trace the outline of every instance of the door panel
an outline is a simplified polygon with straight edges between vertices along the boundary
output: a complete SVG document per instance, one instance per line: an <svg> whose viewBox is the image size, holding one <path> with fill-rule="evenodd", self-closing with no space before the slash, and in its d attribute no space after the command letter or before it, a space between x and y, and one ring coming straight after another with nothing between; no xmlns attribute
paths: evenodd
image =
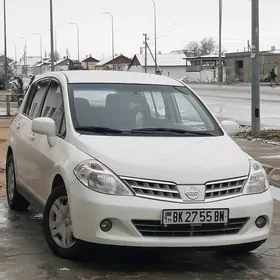
<svg viewBox="0 0 280 280"><path fill-rule="evenodd" d="M56 167L60 160L60 155L63 150L64 145L64 141L63 137L65 134L65 128L62 132L62 122L65 126L64 117L64 110L62 93L60 85L58 81L52 81L49 87L41 112L41 117L47 117L51 118L55 121L56 125L57 138L54 147L49 147L46 135L40 135L36 134L33 142L33 147L34 151L33 156L33 163L37 173L34 177L33 175L31 185L33 190L38 196L41 202L45 203L51 191L52 183L53 179L56 174L54 174L55 167Z"/></svg>
<svg viewBox="0 0 280 280"><path fill-rule="evenodd" d="M28 98L26 107L23 112L15 121L15 134L14 143L15 153L14 155L16 164L17 176L18 183L25 188L30 191L32 191L32 182L37 175L38 170L33 160L34 156L34 138L32 141L32 128L32 119L39 116L42 105L47 88L49 83L49 79L46 79L32 85L31 92L27 98Z"/></svg>

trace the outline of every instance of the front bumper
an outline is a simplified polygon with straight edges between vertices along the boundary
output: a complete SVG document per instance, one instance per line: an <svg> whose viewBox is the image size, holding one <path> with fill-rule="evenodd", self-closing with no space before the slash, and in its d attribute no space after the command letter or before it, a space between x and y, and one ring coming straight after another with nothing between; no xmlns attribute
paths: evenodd
<svg viewBox="0 0 280 280"><path fill-rule="evenodd" d="M76 180L68 189L68 196L70 205L74 236L78 239L88 242L107 245L113 245L139 247L208 247L225 246L242 244L261 241L267 239L269 234L272 221L273 211L273 200L270 190L258 195L243 196L210 203L188 204L166 202L141 198L133 196L125 197L120 197L100 194L86 188ZM162 209L204 209L229 208L229 218L234 219L249 218L245 224L238 233L232 234L224 234L212 236L196 236L178 237L170 236L166 237L162 236L143 236L136 228L132 221L137 220L152 221L158 223L161 219ZM113 224L112 229L108 232L103 232L100 228L100 223L105 219L109 219ZM256 227L255 221L258 216L263 216L267 217L268 222L264 228L260 229Z"/></svg>

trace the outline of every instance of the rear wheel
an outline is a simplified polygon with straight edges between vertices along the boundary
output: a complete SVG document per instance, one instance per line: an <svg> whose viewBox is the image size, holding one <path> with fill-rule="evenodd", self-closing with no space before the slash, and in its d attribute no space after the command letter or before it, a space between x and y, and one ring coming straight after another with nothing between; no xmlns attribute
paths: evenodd
<svg viewBox="0 0 280 280"><path fill-rule="evenodd" d="M46 240L50 248L59 256L63 258L70 259L76 259L79 255L80 249L80 245L79 240L76 240L73 235L72 223L71 218L69 204L66 190L64 186L56 187L49 197L45 206L44 215L44 232Z"/></svg>
<svg viewBox="0 0 280 280"><path fill-rule="evenodd" d="M16 182L15 169L13 155L10 155L7 160L6 165L6 191L7 199L9 206L12 210L19 211L26 211L30 204L25 198L18 193L17 188Z"/></svg>

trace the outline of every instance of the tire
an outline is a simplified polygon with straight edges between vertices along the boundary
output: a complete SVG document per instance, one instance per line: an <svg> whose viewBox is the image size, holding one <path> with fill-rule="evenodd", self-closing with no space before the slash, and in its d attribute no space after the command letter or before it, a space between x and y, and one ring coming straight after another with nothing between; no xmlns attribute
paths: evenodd
<svg viewBox="0 0 280 280"><path fill-rule="evenodd" d="M30 204L25 198L18 193L17 188L15 172L15 169L13 155L10 155L7 160L6 165L6 192L8 204L11 210L22 212L26 211Z"/></svg>
<svg viewBox="0 0 280 280"><path fill-rule="evenodd" d="M43 226L45 238L48 245L53 252L60 257L73 260L78 258L80 253L80 241L75 239L73 235L71 219L70 212L66 190L64 186L59 186L53 190L46 203L44 211L43 220ZM63 238L63 234L68 237Z"/></svg>

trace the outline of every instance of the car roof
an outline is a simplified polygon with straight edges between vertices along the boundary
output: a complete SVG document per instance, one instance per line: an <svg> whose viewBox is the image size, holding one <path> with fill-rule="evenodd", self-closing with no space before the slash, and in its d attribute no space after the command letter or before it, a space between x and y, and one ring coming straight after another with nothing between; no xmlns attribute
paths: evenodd
<svg viewBox="0 0 280 280"><path fill-rule="evenodd" d="M152 74L132 72L122 71L112 71L90 70L79 70L77 71L63 71L47 73L39 76L42 78L48 76L59 77L62 73L66 76L69 83L115 83L136 84L144 84L159 85L182 86L180 82L171 78L165 76Z"/></svg>

